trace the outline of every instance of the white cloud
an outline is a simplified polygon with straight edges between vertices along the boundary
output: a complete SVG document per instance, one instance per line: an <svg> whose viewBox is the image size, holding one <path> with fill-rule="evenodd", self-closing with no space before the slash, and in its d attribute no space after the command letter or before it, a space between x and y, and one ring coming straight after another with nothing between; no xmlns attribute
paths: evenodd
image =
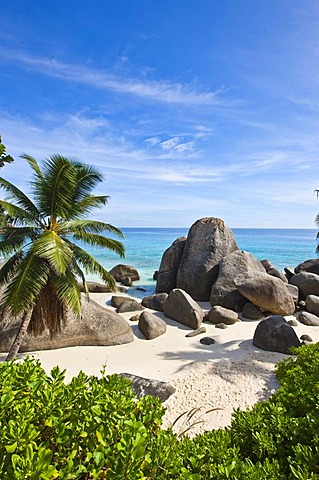
<svg viewBox="0 0 319 480"><path fill-rule="evenodd" d="M164 150L169 150L173 149L179 144L180 140L180 138L178 137L174 137L160 143L160 147Z"/></svg>
<svg viewBox="0 0 319 480"><path fill-rule="evenodd" d="M152 137L145 139L144 142L152 147L153 147L159 144L160 142L161 141L157 138L155 137Z"/></svg>
<svg viewBox="0 0 319 480"><path fill-rule="evenodd" d="M96 88L102 89L123 94L130 94L148 100L159 102L188 105L218 106L222 106L226 105L226 101L221 101L220 96L221 90L211 91L204 91L193 85L187 84L174 83L167 81L154 81L145 79L141 80L133 78L122 77L109 72L95 69L88 66L60 62L54 59L35 57L19 51L0 49L0 56L10 62L19 63L24 65L33 70L45 75L92 86Z"/></svg>

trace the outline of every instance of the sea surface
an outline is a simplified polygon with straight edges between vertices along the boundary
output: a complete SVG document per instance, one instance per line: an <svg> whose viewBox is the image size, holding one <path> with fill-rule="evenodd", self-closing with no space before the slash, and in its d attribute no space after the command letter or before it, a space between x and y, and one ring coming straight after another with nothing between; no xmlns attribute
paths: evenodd
<svg viewBox="0 0 319 480"><path fill-rule="evenodd" d="M126 258L121 258L105 249L85 247L87 251L94 256L108 270L119 263L131 265L138 270L141 278L139 282L134 282L134 286L129 293L135 296L146 296L145 291L140 293L135 291L135 287L143 287L148 293L153 293L155 286L153 279L154 272L158 270L163 253L177 237L187 236L188 228L121 228L125 236L123 241L126 251ZM313 229L259 229L233 228L233 232L239 249L248 251L260 260L267 259L276 267L281 270L288 266L294 267L305 260L318 257L315 251L317 244L316 240L317 230Z"/></svg>

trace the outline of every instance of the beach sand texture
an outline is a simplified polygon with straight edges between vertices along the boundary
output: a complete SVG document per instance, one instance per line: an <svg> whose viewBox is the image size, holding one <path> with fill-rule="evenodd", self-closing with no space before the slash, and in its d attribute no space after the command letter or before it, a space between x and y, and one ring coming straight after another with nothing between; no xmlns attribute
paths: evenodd
<svg viewBox="0 0 319 480"><path fill-rule="evenodd" d="M48 372L56 365L66 370L66 379L69 380L81 370L89 374L99 376L103 365L106 365L106 372L110 374L124 372L168 382L176 388L176 392L164 404L166 411L164 422L165 427L171 425L182 413L197 410L188 423L185 415L176 422L174 430L181 434L190 424L194 426L187 432L191 436L207 430L225 427L230 424L233 408L240 408L244 410L258 402L267 398L279 387L274 372L275 364L288 356L283 354L263 351L254 346L252 340L255 329L259 321L240 321L224 330L218 329L213 325L205 323L206 333L190 338L184 336L192 330L165 317L163 313L154 312L167 322L167 333L153 340L146 340L138 330L137 323L128 321L135 312L120 314L131 324L134 334L134 342L125 345L102 347L75 347L37 352L33 352L34 357L40 359L43 368ZM295 329L297 335L308 334L315 341L319 341L319 327L312 327L299 324ZM114 309L109 305L112 294L91 294L92 299L107 308ZM201 344L199 340L205 336L211 336L217 343L207 346ZM210 309L209 303L199 303L205 311ZM1 353L0 360L4 359L5 355Z"/></svg>

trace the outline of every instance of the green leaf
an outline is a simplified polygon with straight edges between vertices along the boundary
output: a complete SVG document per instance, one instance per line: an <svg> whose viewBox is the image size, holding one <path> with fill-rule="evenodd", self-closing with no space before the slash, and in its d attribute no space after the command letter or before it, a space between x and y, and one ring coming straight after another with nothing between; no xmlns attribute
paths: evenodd
<svg viewBox="0 0 319 480"><path fill-rule="evenodd" d="M14 453L17 447L17 442L14 442L14 443L10 445L6 445L5 448L8 454L9 453Z"/></svg>

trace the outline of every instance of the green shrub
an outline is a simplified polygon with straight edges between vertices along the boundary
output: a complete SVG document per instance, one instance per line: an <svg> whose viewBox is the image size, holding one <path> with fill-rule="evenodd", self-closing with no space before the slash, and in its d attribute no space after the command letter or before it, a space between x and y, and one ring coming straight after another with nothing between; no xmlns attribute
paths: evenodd
<svg viewBox="0 0 319 480"><path fill-rule="evenodd" d="M38 361L27 359L22 363L12 362L0 364L0 478L4 480L103 479L186 480L242 480L311 480L319 479L319 344L297 349L295 357L281 362L277 367L276 373L282 386L269 400L258 404L246 412L235 410L230 428L207 432L190 439L186 437L178 438L171 429L163 430L161 426L164 410L159 400L149 396L137 401L132 392L129 381L116 375L107 376L103 373L102 378L87 376L82 372L69 383L65 385L64 374L56 366L48 376L42 369Z"/></svg>

